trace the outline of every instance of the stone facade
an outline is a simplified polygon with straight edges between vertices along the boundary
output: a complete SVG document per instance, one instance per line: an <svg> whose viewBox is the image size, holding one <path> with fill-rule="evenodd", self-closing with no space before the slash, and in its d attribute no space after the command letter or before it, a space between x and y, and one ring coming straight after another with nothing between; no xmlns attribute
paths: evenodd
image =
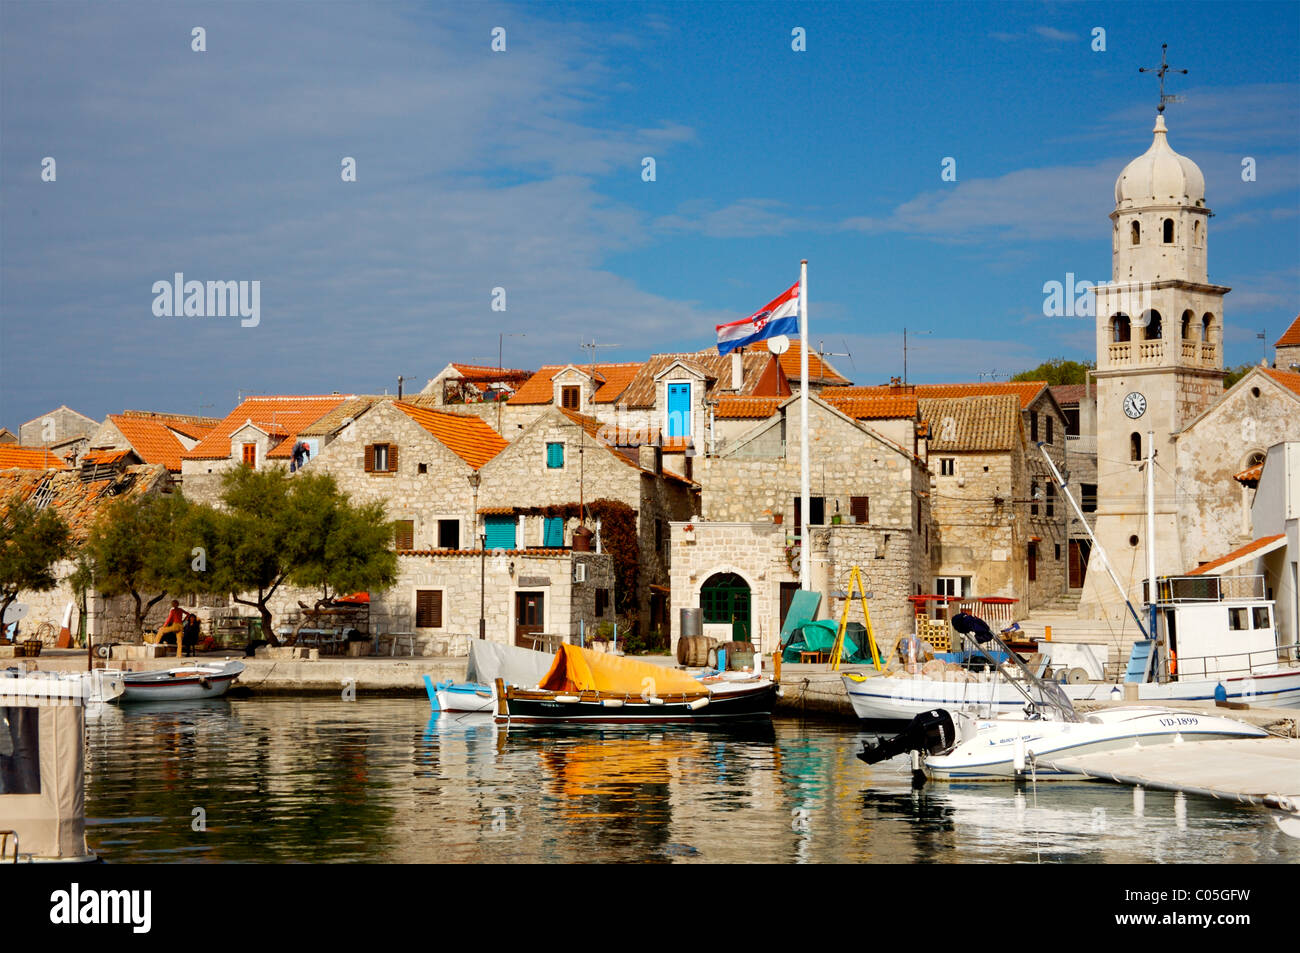
<svg viewBox="0 0 1300 953"><path fill-rule="evenodd" d="M61 406L49 412L22 424L18 436L19 445L31 447L62 448L73 442L88 445L87 441L99 426L98 422L65 406Z"/></svg>

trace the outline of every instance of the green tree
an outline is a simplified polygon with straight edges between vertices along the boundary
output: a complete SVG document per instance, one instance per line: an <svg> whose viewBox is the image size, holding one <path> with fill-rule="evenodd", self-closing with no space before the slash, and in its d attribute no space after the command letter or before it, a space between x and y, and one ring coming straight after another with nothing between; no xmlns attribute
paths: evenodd
<svg viewBox="0 0 1300 953"><path fill-rule="evenodd" d="M273 645L278 645L269 603L281 586L287 584L320 587L326 600L332 591L385 588L395 580L397 564L392 546L392 524L385 521L382 504L353 507L330 475L305 472L292 476L280 469L251 470L242 466L223 476L223 510L198 507L191 524L193 536L205 550L205 570L194 574L201 591L229 593L234 602L256 608L261 616L263 635Z"/></svg>
<svg viewBox="0 0 1300 953"><path fill-rule="evenodd" d="M1067 384L1084 384L1087 380L1087 372L1095 368L1095 364L1091 362L1082 363L1061 358L1055 358L1029 370L1017 374L1009 379L1014 382L1043 380L1053 386Z"/></svg>
<svg viewBox="0 0 1300 953"><path fill-rule="evenodd" d="M1224 390L1231 388L1257 365L1246 363L1227 369L1224 373Z"/></svg>
<svg viewBox="0 0 1300 953"><path fill-rule="evenodd" d="M0 514L0 621L22 591L49 591L59 583L53 568L56 563L72 557L73 551L68 526L54 510L40 509L24 500L8 503Z"/></svg>
<svg viewBox="0 0 1300 953"><path fill-rule="evenodd" d="M189 558L191 539L187 531L189 505L178 493L135 496L112 503L94 524L83 550L88 562L92 586L103 596L131 595L134 605L134 623L137 634L143 633L145 619L152 608L169 594L178 594L191 588Z"/></svg>

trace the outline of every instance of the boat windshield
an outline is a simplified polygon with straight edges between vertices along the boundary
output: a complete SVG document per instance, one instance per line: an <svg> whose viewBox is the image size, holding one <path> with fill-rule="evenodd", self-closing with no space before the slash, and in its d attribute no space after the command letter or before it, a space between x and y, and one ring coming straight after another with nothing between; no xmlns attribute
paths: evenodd
<svg viewBox="0 0 1300 953"><path fill-rule="evenodd" d="M1038 678L998 635L990 632L978 639L963 634L964 641L986 659L993 669L1022 695L1033 710L1041 714L1050 714L1051 719L1068 722L1078 722L1082 720L1074 708L1070 700L1058 684ZM1009 661L1001 663L991 652L1004 653Z"/></svg>

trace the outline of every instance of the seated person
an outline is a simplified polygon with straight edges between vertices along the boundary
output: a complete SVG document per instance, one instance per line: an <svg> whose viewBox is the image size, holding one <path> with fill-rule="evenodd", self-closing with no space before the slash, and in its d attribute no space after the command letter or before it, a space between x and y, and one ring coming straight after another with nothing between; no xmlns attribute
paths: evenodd
<svg viewBox="0 0 1300 953"><path fill-rule="evenodd" d="M929 642L922 640L914 635L904 637L899 641L897 650L900 663L907 665L909 661L909 649L913 661L919 664L932 660L934 656L933 646Z"/></svg>
<svg viewBox="0 0 1300 953"><path fill-rule="evenodd" d="M185 612L181 609L178 601L172 600L171 609L163 625L158 630L158 644L176 644L176 635L182 631Z"/></svg>
<svg viewBox="0 0 1300 953"><path fill-rule="evenodd" d="M201 626L195 614L186 612L182 630L182 646L192 651L199 639Z"/></svg>

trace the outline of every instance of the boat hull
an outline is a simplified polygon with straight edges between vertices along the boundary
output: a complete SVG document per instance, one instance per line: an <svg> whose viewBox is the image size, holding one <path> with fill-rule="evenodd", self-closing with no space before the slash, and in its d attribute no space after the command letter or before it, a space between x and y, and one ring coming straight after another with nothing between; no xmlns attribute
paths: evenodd
<svg viewBox="0 0 1300 953"><path fill-rule="evenodd" d="M595 692L569 693L519 689L508 686L499 706L495 721L508 724L595 725L630 725L687 724L770 719L779 691L777 684L769 682L755 687L707 695L685 696L666 696L656 701L638 697L614 696Z"/></svg>
<svg viewBox="0 0 1300 953"><path fill-rule="evenodd" d="M1209 740L1268 737L1267 731L1225 717L1188 710L1141 707L1120 707L1096 713L1081 722L1029 721L1010 717L976 720L970 718L958 744L944 754L928 756L924 763L926 776L937 781L967 781L1008 780L1032 774L1036 780L1084 780L1082 773L1038 765L1036 761L1046 761L1154 745L1189 744Z"/></svg>
<svg viewBox="0 0 1300 953"><path fill-rule="evenodd" d="M1004 679L992 679L966 683L918 677L896 678L869 676L859 683L847 674L843 681L857 718L871 723L908 721L918 714L937 708L978 713L1016 712L1025 706L1025 697ZM1244 702L1263 707L1300 707L1300 667L1287 667L1276 671L1245 677L1201 679L1163 683L1137 683L1138 702L1214 701L1216 688L1222 683L1229 702ZM1109 700L1116 685L1111 682L1060 686L1072 702Z"/></svg>
<svg viewBox="0 0 1300 953"><path fill-rule="evenodd" d="M245 668L240 662L231 662L221 666L193 666L150 672L128 673L123 676L125 690L121 697L122 702L136 702L193 700L219 697L225 694Z"/></svg>
<svg viewBox="0 0 1300 953"><path fill-rule="evenodd" d="M490 687L472 683L434 682L432 678L426 675L424 681L432 711L459 713L494 712L496 708L496 699L494 690Z"/></svg>

